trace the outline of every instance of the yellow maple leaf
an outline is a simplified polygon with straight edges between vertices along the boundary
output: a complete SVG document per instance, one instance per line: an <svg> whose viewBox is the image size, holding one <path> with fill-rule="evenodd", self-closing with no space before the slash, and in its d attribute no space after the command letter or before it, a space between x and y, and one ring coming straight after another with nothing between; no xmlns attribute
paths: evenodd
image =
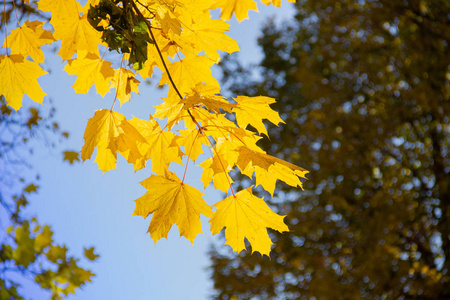
<svg viewBox="0 0 450 300"><path fill-rule="evenodd" d="M182 165L181 155L182 155L181 151L177 145L173 143L173 139L177 136L175 134L169 131L163 131L157 122L153 118L149 121L140 119L134 117L129 122L142 136L145 139L146 143L138 144L139 149L143 156L139 163L141 166L145 165L145 161L152 158L152 171L160 175L164 174L166 168L172 161Z"/></svg>
<svg viewBox="0 0 450 300"><path fill-rule="evenodd" d="M92 53L98 54L98 45L102 43L101 38L101 33L94 29L88 22L86 13L80 16L83 11L83 9L79 3L75 0L40 0L38 3L38 8L45 12L51 12L52 17L50 22L54 28L54 37L59 40L61 40L61 47L58 53L64 61L72 58L73 54L79 50L85 50Z"/></svg>
<svg viewBox="0 0 450 300"><path fill-rule="evenodd" d="M44 30L42 27L44 22L35 21L33 22L26 21L22 26L11 31L10 35L7 38L8 46L11 50L11 54L22 54L25 58L28 54L35 62L40 63L44 62L45 58L43 52L40 48L42 45L49 44L55 41L50 31ZM6 47L6 43L2 47Z"/></svg>
<svg viewBox="0 0 450 300"><path fill-rule="evenodd" d="M271 228L280 232L289 231L289 229L283 221L284 217L277 214L271 210L264 200L253 195L251 187L236 193L236 196L230 196L219 202L213 205L217 208L210 221L212 234L217 234L226 226L225 232L226 244L230 245L234 251L239 252L245 249L244 239L246 238L250 243L252 247L252 252L257 251L263 254L269 255L272 243L266 228Z"/></svg>
<svg viewBox="0 0 450 300"><path fill-rule="evenodd" d="M215 188L227 193L230 188L230 184L234 182L228 174L233 168L238 158L238 153L236 152L237 144L226 138L222 137L218 137L214 146L213 153L213 157L207 159L198 165L204 169L201 180L206 188L212 180Z"/></svg>
<svg viewBox="0 0 450 300"><path fill-rule="evenodd" d="M264 189L273 195L275 184L277 179L281 180L290 185L295 187L299 186L301 189L302 185L298 177L304 178L308 171L300 167L275 157L262 152L255 151L245 146L242 146L237 149L239 156L236 163L242 173L252 178L253 171L255 172L257 185L262 185Z"/></svg>
<svg viewBox="0 0 450 300"><path fill-rule="evenodd" d="M184 109L188 109L195 106L205 106L207 109L219 114L221 113L220 108L228 112L231 112L231 109L236 105L226 101L225 97L216 95L219 91L216 86L211 87L202 83L200 83L182 100L179 102L184 104Z"/></svg>
<svg viewBox="0 0 450 300"><path fill-rule="evenodd" d="M128 163L131 163L136 171L145 167L145 162L141 159L143 156L140 150L140 145L146 144L146 140L132 124L126 120L122 120L119 126L119 135L115 139L115 144L119 153L126 159Z"/></svg>
<svg viewBox="0 0 450 300"><path fill-rule="evenodd" d="M181 5L175 5L175 10L182 19L182 24L187 24L187 25L191 24L195 21L197 17L201 16L204 12L209 10L211 6L211 0L183 0Z"/></svg>
<svg viewBox="0 0 450 300"><path fill-rule="evenodd" d="M218 159L214 160L213 158L209 158L198 165L203 168L201 179L205 189L207 188L212 181L215 189L219 189L225 193L228 193L231 184L234 182L228 174L229 170L226 172L222 171L217 173L213 170L220 170L221 167Z"/></svg>
<svg viewBox="0 0 450 300"><path fill-rule="evenodd" d="M149 215L153 214L148 231L155 243L164 236L166 238L173 224L177 224L181 236L185 237L193 243L194 240L198 233L202 233L200 217L200 213L211 218L212 212L211 208L202 198L203 193L191 186L181 182L179 178L173 173L167 170L165 176L153 175L140 183L148 190L144 195L135 201L136 205L133 215L139 215L145 218Z"/></svg>
<svg viewBox="0 0 450 300"><path fill-rule="evenodd" d="M61 40L61 46L58 53L63 60L71 59L74 53L80 50L83 50L99 55L98 46L102 43L101 38L101 33L92 27L87 20L87 14L77 18L70 23L56 23L56 21L51 24L55 27L54 36L56 39Z"/></svg>
<svg viewBox="0 0 450 300"><path fill-rule="evenodd" d="M38 0L38 6L39 10L46 12L52 12L52 19L56 19L61 20L73 18L74 14L70 14L71 12L75 12L78 18L78 13L82 11L82 6L75 0Z"/></svg>
<svg viewBox="0 0 450 300"><path fill-rule="evenodd" d="M104 172L116 167L117 154L117 150L115 146L114 140L120 133L117 128L120 123L125 117L119 113L105 109L97 110L92 118L88 120L84 135L85 142L81 151L81 157L83 161L91 157L95 148L97 148L97 152L95 162L97 162L100 169Z"/></svg>
<svg viewBox="0 0 450 300"><path fill-rule="evenodd" d="M275 103L275 99L268 97L260 96L254 97L238 96L237 98L233 98L238 103L233 109L233 111L236 115L236 119L238 124L241 128L245 128L249 125L255 127L258 132L267 135L267 131L261 119L266 119L276 125L281 122L281 124L285 122L279 117L279 113L270 108L269 104Z"/></svg>
<svg viewBox="0 0 450 300"><path fill-rule="evenodd" d="M239 51L239 47L236 41L224 33L228 29L230 25L219 19L211 19L210 13L206 12L200 17L195 19L195 23L184 29L180 37L180 44L185 45L183 48L187 50L192 49L194 50L194 54L198 54L203 51L204 51L207 56L216 62L219 62L221 56L216 52L219 50L228 53Z"/></svg>
<svg viewBox="0 0 450 300"><path fill-rule="evenodd" d="M229 20L234 12L234 14L240 23L243 20L248 18L248 11L251 10L258 11L257 6L255 1L251 0L215 0L213 5L212 5L211 9L221 8L221 13L220 17L225 20Z"/></svg>
<svg viewBox="0 0 450 300"><path fill-rule="evenodd" d="M39 85L37 78L48 73L43 70L38 64L38 63L25 60L23 56L19 54L12 55L0 55L0 94L4 95L7 104L17 111L22 105L23 94L28 95L34 102L42 103L45 94Z"/></svg>
<svg viewBox="0 0 450 300"><path fill-rule="evenodd" d="M110 91L109 84L114 75L114 69L111 68L111 63L100 58L97 54L89 53L85 51L80 51L76 59L69 60L64 69L69 75L76 75L78 76L72 87L73 87L76 93L87 93L94 83L96 87L97 93L104 97L106 93Z"/></svg>
<svg viewBox="0 0 450 300"><path fill-rule="evenodd" d="M152 76L154 67L156 66L160 68L162 71L163 67L162 62L157 51L156 47L149 45L147 48L147 59L144 63L143 68L137 71L142 77L144 79L153 77ZM156 37L157 42L160 47L164 45L161 42L160 33L159 35L155 33L154 34ZM126 54L124 58L127 58Z"/></svg>
<svg viewBox="0 0 450 300"><path fill-rule="evenodd" d="M191 90L195 88L198 83L205 83L220 88L220 86L216 79L212 76L211 67L215 62L205 56L190 55L186 56L181 60L175 62L168 65L168 69L175 84L182 95L191 92ZM163 72L159 85L168 84L169 86L169 95L175 93L168 77L167 72Z"/></svg>
<svg viewBox="0 0 450 300"><path fill-rule="evenodd" d="M199 155L203 153L202 145L209 145L209 143L206 136L204 135L198 130L179 130L180 135L175 137L173 141L175 143L179 146L184 146L184 151L187 156L194 161L198 158Z"/></svg>
<svg viewBox="0 0 450 300"><path fill-rule="evenodd" d="M180 101L180 99L177 95L173 95L173 97L166 98L164 102L160 104L155 106L156 111L153 115L153 117L163 120L162 119L168 118L167 123L167 127L169 130L176 124L183 119L182 117L185 111L183 111L183 105Z"/></svg>
<svg viewBox="0 0 450 300"><path fill-rule="evenodd" d="M160 23L161 29L164 34L173 34L180 35L182 30L181 27L182 27L179 16L175 15L171 10L169 7L161 5L157 11L158 12L155 17L156 20Z"/></svg>
<svg viewBox="0 0 450 300"><path fill-rule="evenodd" d="M117 97L120 101L121 105L130 100L131 94L132 91L139 94L138 83L139 85L140 81L134 78L135 74L131 71L127 69L123 68L115 69L115 75L111 82L111 88L117 88Z"/></svg>
<svg viewBox="0 0 450 300"><path fill-rule="evenodd" d="M122 114L106 109L96 110L94 115L88 122L84 135L85 143L82 148L81 153L81 157L83 161L91 157L95 148L97 148L96 161L103 173L111 169L116 168L117 152L121 153L130 163L135 163L137 159L142 157L137 146L137 142L145 143L145 139L140 134L125 118Z"/></svg>

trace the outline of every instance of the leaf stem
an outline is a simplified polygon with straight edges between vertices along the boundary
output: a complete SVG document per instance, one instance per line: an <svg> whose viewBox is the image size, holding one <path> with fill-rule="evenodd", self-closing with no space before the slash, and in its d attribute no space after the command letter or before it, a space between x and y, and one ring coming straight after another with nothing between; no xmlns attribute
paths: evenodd
<svg viewBox="0 0 450 300"><path fill-rule="evenodd" d="M7 20L6 15L6 0L4 0L3 7L4 5L4 12L3 12L5 32L5 42L6 54L9 58L8 50L7 35L7 23L6 18Z"/></svg>
<svg viewBox="0 0 450 300"><path fill-rule="evenodd" d="M115 105L117 99L119 87L120 79L122 70L122 66L124 58L124 54L122 57L121 63L119 69L118 79L116 85L116 91L114 100L111 108L110 111L112 111Z"/></svg>
<svg viewBox="0 0 450 300"><path fill-rule="evenodd" d="M233 196L236 197L236 195L235 194L229 178L230 177L228 173L227 173L225 168L220 157L217 152L215 145L213 147L212 143L209 138L203 130L202 128L201 132L206 138L211 147L215 153L220 163L225 174Z"/></svg>
<svg viewBox="0 0 450 300"><path fill-rule="evenodd" d="M131 2L137 14L143 19L147 26L149 30L152 39L157 50L159 56L162 62L164 68L173 87L180 99L184 99L174 82L170 72L169 72L168 68L161 51L154 35L152 29L153 28L148 20L137 7L133 0L131 0ZM198 127L200 129L201 127L188 109L187 110L193 121Z"/></svg>
<svg viewBox="0 0 450 300"><path fill-rule="evenodd" d="M245 146L248 147L243 140L242 140L234 133L230 130L229 130L226 128L218 126L215 124L213 125L206 125L203 127L209 127L209 126L213 127L217 127L217 129L223 128L221 129L223 129L227 132L232 135L238 140ZM221 134L223 135L222 131Z"/></svg>
<svg viewBox="0 0 450 300"><path fill-rule="evenodd" d="M161 51L159 47L155 37L152 31L152 27L150 23L147 18L145 18L141 11L138 8L136 4L133 0L129 1L131 2L136 13L143 19L147 26L151 36L153 40L159 56L162 62L164 68L173 87L180 99L184 99L180 92L176 86L170 73ZM205 136L216 154L222 167L224 171L232 193L234 197L236 197L227 172L223 164L218 155L216 150L209 139L209 138L205 133L202 126L198 123L194 117L189 109L187 110L191 118L198 128L201 133ZM185 174L186 174L187 166L186 164ZM184 182L184 176L183 179ZM188 161L189 163L189 158Z"/></svg>
<svg viewBox="0 0 450 300"><path fill-rule="evenodd" d="M16 7L15 2L14 0L12 1L15 14L17 22L19 27L21 27L21 26L18 16Z"/></svg>
<svg viewBox="0 0 450 300"><path fill-rule="evenodd" d="M220 131L220 127L217 125L215 123L210 117L203 112L201 108L197 109L196 111L200 112L218 129L219 129L220 133L222 134L225 139L227 139L226 135L221 131ZM207 127L209 125L206 125L203 127Z"/></svg>
<svg viewBox="0 0 450 300"><path fill-rule="evenodd" d="M167 127L168 129L169 125L174 124L173 122L176 122L174 121L179 122L177 121L187 117L188 118L190 118L190 116L186 115L182 116L180 116L175 118L172 120L171 120L170 124L168 121L167 123L162 129L161 131L164 131Z"/></svg>
<svg viewBox="0 0 450 300"><path fill-rule="evenodd" d="M141 11L140 11L136 5L133 0L129 1L132 3L134 9L139 16L143 19L147 26L149 30L152 39L156 48L165 70L167 72L168 76L169 79L173 87L180 98L181 99L183 99L183 97L176 86L169 71L163 56L157 42L155 37L152 31L152 27L150 23L147 18L145 18Z"/></svg>
<svg viewBox="0 0 450 300"><path fill-rule="evenodd" d="M191 153L195 142L197 140L198 136L201 132L201 130L198 130L198 131L193 141L189 150L189 152L185 169L182 181L182 183L184 183L185 177L186 175L189 162Z"/></svg>

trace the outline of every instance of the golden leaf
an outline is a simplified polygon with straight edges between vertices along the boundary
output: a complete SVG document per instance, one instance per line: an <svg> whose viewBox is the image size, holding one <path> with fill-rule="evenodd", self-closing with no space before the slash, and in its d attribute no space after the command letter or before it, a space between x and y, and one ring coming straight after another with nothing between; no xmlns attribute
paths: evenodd
<svg viewBox="0 0 450 300"><path fill-rule="evenodd" d="M10 35L7 38L8 42L8 46L11 50L11 54L22 54L25 58L28 54L36 63L42 63L45 59L43 52L40 48L43 45L47 44L51 44L55 40L52 35L50 31L42 29L44 22L35 21L33 22L26 21L22 26L11 31ZM6 47L6 43L2 47Z"/></svg>
<svg viewBox="0 0 450 300"><path fill-rule="evenodd" d="M234 251L239 252L245 249L244 239L246 238L250 243L252 247L252 252L257 251L263 254L269 255L272 242L267 232L267 228L271 228L280 232L288 231L289 229L283 221L284 217L273 212L267 205L262 198L258 198L252 194L251 187L239 192L234 196L230 196L212 206L218 207L210 221L211 225L211 231L214 235L218 233L226 226L225 232L226 244L230 245Z"/></svg>
<svg viewBox="0 0 450 300"><path fill-rule="evenodd" d="M215 0L213 5L212 5L211 9L221 8L221 13L220 17L225 20L229 20L234 12L234 14L240 23L243 20L248 18L248 11L251 10L258 11L257 6L255 1L251 0Z"/></svg>
<svg viewBox="0 0 450 300"><path fill-rule="evenodd" d="M103 60L96 54L80 51L77 58L70 60L64 69L69 74L78 76L72 87L73 87L76 93L87 93L94 83L96 87L97 93L104 97L110 90L109 84L114 75L114 69L110 68L112 63Z"/></svg>
<svg viewBox="0 0 450 300"><path fill-rule="evenodd" d="M138 86L140 81L134 78L135 74L130 70L123 68L121 68L113 71L115 71L114 79L111 82L111 88L116 88L117 97L120 101L121 105L128 101L130 101L131 93L132 92L139 94Z"/></svg>
<svg viewBox="0 0 450 300"><path fill-rule="evenodd" d="M154 119L147 121L133 117L129 122L142 136L145 139L146 143L138 144L139 150L144 156L140 159L144 161L139 162L141 166L145 165L145 161L152 158L152 171L160 175L164 174L166 167L172 162L182 164L181 156L182 154L178 146L172 142L176 135L169 131L163 131Z"/></svg>
<svg viewBox="0 0 450 300"><path fill-rule="evenodd" d="M97 162L101 170L105 172L111 169L116 168L117 152L124 156L127 161L135 165L139 165L138 160L142 158L141 152L139 150L138 145L145 144L146 141L132 124L126 120L122 114L106 109L96 111L93 118L89 119L84 135L85 143L81 151L81 157L83 161L91 157L95 148L97 148L97 152L95 162Z"/></svg>
<svg viewBox="0 0 450 300"><path fill-rule="evenodd" d="M210 68L215 62L204 56L188 55L181 60L170 64L169 63L168 69L173 79L175 84L182 95L191 92L191 90L195 88L198 83L205 83L220 88L219 84L213 76ZM169 86L169 96L175 93L172 85L166 72L163 72L159 85L168 84Z"/></svg>
<svg viewBox="0 0 450 300"><path fill-rule="evenodd" d="M37 78L47 73L37 63L26 60L25 61L23 55L17 54L8 56L4 55L0 55L0 94L3 94L7 104L17 111L22 105L23 94L28 95L34 102L42 103L45 94L39 85Z"/></svg>
<svg viewBox="0 0 450 300"><path fill-rule="evenodd" d="M147 189L147 193L135 201L136 205L133 215L139 215L145 218L149 215L153 214L148 231L155 243L162 237L166 238L173 224L177 224L180 234L193 242L198 233L202 233L200 217L200 213L211 218L212 212L211 208L202 198L203 193L191 186L181 182L179 178L173 173L167 170L164 176L153 175L140 183Z"/></svg>
<svg viewBox="0 0 450 300"><path fill-rule="evenodd" d="M273 195L275 184L277 179L281 180L290 185L296 187L298 186L302 188L302 184L298 177L304 178L308 171L302 168L275 157L269 155L262 152L255 151L245 146L242 146L237 149L239 156L236 164L240 168L241 172L251 178L254 171L255 172L257 185L262 185L267 191Z"/></svg>
<svg viewBox="0 0 450 300"><path fill-rule="evenodd" d="M261 119L266 119L276 125L281 122L284 123L277 112L270 108L269 104L275 103L275 100L273 98L261 96L253 97L239 96L236 98L234 98L237 104L233 109L233 111L236 115L236 119L238 124L241 128L245 128L250 125L256 128L259 133L263 133L267 136L267 131Z"/></svg>

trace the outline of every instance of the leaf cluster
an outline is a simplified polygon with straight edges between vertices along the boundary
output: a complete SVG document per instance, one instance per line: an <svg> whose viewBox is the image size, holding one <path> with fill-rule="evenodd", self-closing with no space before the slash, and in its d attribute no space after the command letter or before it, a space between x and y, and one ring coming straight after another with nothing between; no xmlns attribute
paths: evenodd
<svg viewBox="0 0 450 300"><path fill-rule="evenodd" d="M239 50L238 43L225 34L229 27L225 21L235 14L239 21L247 17L248 10L257 9L254 0L241 1L229 0L224 1L152 0L135 1L89 0L83 8L76 0L38 0L37 5L40 11L51 13L50 23L54 30L44 30L44 22L28 21L12 31L5 40L6 55L0 56L0 91L15 110L21 107L24 93L40 104L45 96L37 79L47 73L38 65L45 60L41 47L60 39L61 44L58 54L67 63L64 67L66 73L77 76L73 87L76 93L87 93L93 85L103 98L115 87L111 108L97 110L87 123L81 157L83 161L95 156L95 161L103 172L116 168L117 156L121 155L138 171L146 168L154 174L141 183L149 191L136 201L135 215L152 218L148 231L155 242L167 235L173 225L177 225L181 235L192 241L201 232L200 213L210 218L211 232L215 235L224 229L227 242L236 252L245 249L245 239L251 242L253 250L269 256L272 244L266 228L283 232L288 230L283 217L273 212L263 199L255 196L251 186L235 192L230 174L238 170L270 193L274 192L277 179L295 187L302 187L301 178L305 178L306 170L271 155L260 149L257 143L267 132L264 119L275 125L284 122L271 106L276 102L274 98L238 96L228 99L221 95L221 86L212 74L211 67L220 61L222 53L232 53ZM155 106L156 112L147 119L129 118L114 110L117 98L122 105L131 99L131 92L139 93L139 76L144 80L152 78L154 67L163 72L158 85L168 85L168 93L162 104ZM205 188L211 184L228 195L223 201L210 206L202 197L203 193L185 183L188 166L196 163L204 170L200 179ZM169 170L173 163L184 165L185 171L181 179ZM212 18L211 10L221 7L221 19ZM209 148L209 158L200 156L205 148ZM112 51L107 60L100 52ZM125 67L124 61L134 68Z"/></svg>
<svg viewBox="0 0 450 300"><path fill-rule="evenodd" d="M147 29L146 23L134 11L129 0L101 0L96 6L91 5L88 11L87 18L89 22L94 28L102 33L101 40L108 45L110 51L114 50L120 53L129 53L129 65L138 70L142 69L143 65L147 59L147 43L154 43L150 38Z"/></svg>

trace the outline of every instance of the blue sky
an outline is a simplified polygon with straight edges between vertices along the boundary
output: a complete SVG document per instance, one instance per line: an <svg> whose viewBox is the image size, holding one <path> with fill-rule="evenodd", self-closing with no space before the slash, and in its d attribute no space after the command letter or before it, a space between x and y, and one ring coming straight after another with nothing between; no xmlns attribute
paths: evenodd
<svg viewBox="0 0 450 300"><path fill-rule="evenodd" d="M87 95L77 95L71 87L76 77L67 75L59 58L55 56L48 60L52 74L39 80L56 107L56 119L61 128L70 132L71 138L56 150L39 149L33 159L35 168L41 176L39 193L33 197L29 212L36 213L41 223L52 224L55 240L68 245L71 254L80 256L84 247L94 246L101 257L96 263L84 264L96 273L94 282L67 299L206 299L212 292L212 283L209 279L207 250L211 244L219 240L209 232L209 224L206 218L202 219L204 235L199 234L192 245L187 239L179 237L177 227L173 226L168 239L161 239L156 246L146 232L150 219L131 215L134 209L134 200L143 195L146 190L138 183L151 175L150 170L145 169L135 173L123 158L118 159L117 169L103 174L92 160L70 166L62 161L61 151L69 149L80 150L83 144L83 134L88 119L92 117L96 109L110 108L114 97L111 92L102 100L93 87ZM267 17L275 15L278 20L284 20L293 16L293 10L288 2L282 2L282 9L258 4L261 13L250 12L250 19L239 23L233 18L229 35L237 40L241 50L240 58L248 62L257 62L261 57L261 52L256 46L256 40ZM153 106L161 103L160 98L165 96L166 90L157 90L154 85L140 84L140 95L133 95L132 100L121 107L116 104L116 110L129 118L133 115L144 119L154 112ZM187 183L203 191L200 179L201 169L190 164ZM220 201L225 194L210 187L205 192L204 199L210 204ZM37 288L27 287L27 294L36 299L43 299ZM170 168L180 175L182 168Z"/></svg>

